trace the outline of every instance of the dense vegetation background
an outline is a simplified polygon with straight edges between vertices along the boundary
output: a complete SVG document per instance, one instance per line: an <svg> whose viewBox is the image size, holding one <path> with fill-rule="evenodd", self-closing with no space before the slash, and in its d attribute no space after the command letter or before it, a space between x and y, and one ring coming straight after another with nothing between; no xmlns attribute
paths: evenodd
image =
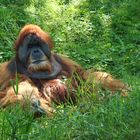
<svg viewBox="0 0 140 140"><path fill-rule="evenodd" d="M1 111L0 122L1 127L0 134L0 140L13 139L18 139L22 140L27 139L40 139L44 140L53 139L74 139L78 140L89 139L117 140L132 139L136 140L140 139L140 83L140 0L45 0L0 0L0 62L8 60L14 55L13 47L15 40L21 28L26 24L34 23L40 26L51 35L55 43L55 47L54 51L67 55L74 60L81 64L83 67L88 68L94 67L96 69L109 72L115 75L130 84L133 90L128 98L123 98L118 95L114 96L114 97L101 100L95 95L90 95L84 99L81 98L77 106L68 105L65 107L62 105L58 107L59 113L52 119L46 118L40 118L36 120L33 119L31 113L25 113L18 108L14 110L10 109Z"/></svg>

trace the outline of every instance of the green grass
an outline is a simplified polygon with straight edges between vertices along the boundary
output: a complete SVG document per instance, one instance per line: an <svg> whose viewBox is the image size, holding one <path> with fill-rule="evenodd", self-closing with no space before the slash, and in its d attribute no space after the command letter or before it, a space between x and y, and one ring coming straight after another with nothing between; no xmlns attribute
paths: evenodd
<svg viewBox="0 0 140 140"><path fill-rule="evenodd" d="M140 140L140 56L140 44L139 40L140 34L140 2L136 0L115 0L111 1L107 0L79 0L75 1L59 0L54 1L50 0L0 0L0 62L8 60L14 55L13 47L14 43L20 29L26 24L32 23L41 26L44 30L49 32L55 42L55 46L54 52L65 54L82 65L83 67L88 68L94 67L96 69L109 72L131 85L132 89L128 97L122 97L117 92L114 96L108 97L108 90L97 95L93 93L90 94L83 91L84 86L80 88L77 93L79 95L76 105L69 104L56 106L57 112L52 118L44 116L34 119L32 110L28 107L24 110L18 105L14 105L4 109L0 109L0 140L25 140L29 139L38 140L88 140Z"/></svg>
<svg viewBox="0 0 140 140"><path fill-rule="evenodd" d="M139 108L140 104L140 96L139 92L138 85L135 81L137 79L133 79L133 83L130 83L135 85L133 88L133 92L129 93L129 97L123 97L118 94L114 96L101 98L103 96L101 95L90 94L84 93L78 93L83 95L78 99L78 103L75 105L71 105L67 104L66 106L62 105L56 107L58 112L51 118L46 117L46 116L39 118L34 119L32 111L28 108L24 111L17 105L1 110L0 115L1 134L0 137L1 140L12 139L18 139L22 140L31 139L37 140L40 139L53 140L58 139L56 140L71 139L83 139L81 140L91 139L110 140L115 139L113 140L135 139L135 140L140 138L140 132L139 134L140 126L140 112Z"/></svg>

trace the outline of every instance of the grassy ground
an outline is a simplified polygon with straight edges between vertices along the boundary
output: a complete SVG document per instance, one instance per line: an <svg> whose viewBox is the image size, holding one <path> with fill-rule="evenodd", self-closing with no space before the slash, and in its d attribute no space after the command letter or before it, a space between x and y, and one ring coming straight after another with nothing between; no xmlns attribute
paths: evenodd
<svg viewBox="0 0 140 140"><path fill-rule="evenodd" d="M79 96L77 104L73 105L69 104L65 105L55 106L58 110L56 114L53 118L43 117L35 119L29 107L23 110L17 105L11 106L8 108L0 110L0 140L25 140L29 139L38 140L88 140L86 139L93 140L140 140L140 67L140 37L140 17L139 12L140 2L136 0L124 0L120 1L116 0L111 1L107 0L79 0L75 1L57 0L54 1L50 0L0 0L0 62L8 60L13 56L14 52L12 47L20 29L26 24L32 23L40 26L45 30L49 32L55 42L56 47L53 51L60 53L65 54L72 58L86 68L94 67L95 69L104 70L111 73L131 85L132 89L128 97L123 97L116 93L115 96L109 97L107 91L96 95L94 93L90 94L83 92L82 87L77 93Z"/></svg>
<svg viewBox="0 0 140 140"><path fill-rule="evenodd" d="M94 94L87 94L82 93L82 96L78 99L78 103L75 105L71 105L67 104L66 106L62 105L58 106L56 115L53 116L53 118L44 117L33 119L33 115L29 108L25 109L27 110L22 111L18 105L12 106L0 111L0 123L1 127L0 134L1 132L0 138L1 140L14 139L24 140L28 139L39 140L37 139L44 140L60 140L69 139L67 140L74 139L87 140L87 139L91 140L95 139L104 140L133 140L131 139L138 140L140 137L140 132L139 134L140 128L140 113L139 109L140 103L140 96L138 86L133 78L134 89L128 97L122 97L117 94L111 98L107 98L99 99L102 95L95 96Z"/></svg>

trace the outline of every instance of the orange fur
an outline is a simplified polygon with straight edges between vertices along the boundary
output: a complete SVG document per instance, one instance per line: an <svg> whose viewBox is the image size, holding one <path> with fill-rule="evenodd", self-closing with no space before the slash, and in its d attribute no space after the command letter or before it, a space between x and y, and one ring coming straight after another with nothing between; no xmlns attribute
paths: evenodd
<svg viewBox="0 0 140 140"><path fill-rule="evenodd" d="M53 42L49 34L43 31L39 26L30 24L29 25L25 25L20 32L18 37L17 38L15 45L15 49L19 49L18 48L26 36L30 34L35 34L39 37L45 42L47 42L50 47L53 48L54 46Z"/></svg>
<svg viewBox="0 0 140 140"><path fill-rule="evenodd" d="M91 82L92 82L96 84L96 85L100 85L103 89L107 89L111 91L113 93L116 91L120 91L123 93L121 94L127 95L126 92L128 90L128 86L121 81L112 77L112 75L108 74L109 73L99 71L95 71L92 69L88 70L84 73L83 77L84 75L84 79L88 79L90 83Z"/></svg>
<svg viewBox="0 0 140 140"><path fill-rule="evenodd" d="M18 85L18 94L16 95L14 90L13 87L9 87L7 91L6 90L6 95L2 98L0 100L0 105L1 107L5 107L11 104L14 104L19 102L21 106L26 106L26 104L31 103L29 104L34 104L36 100L40 102L41 105L40 105L42 109L46 112L47 112L48 115L51 115L54 111L54 110L51 106L49 99L47 100L44 99L40 97L40 94L37 88L30 84L29 81L25 80L27 81L20 82Z"/></svg>
<svg viewBox="0 0 140 140"><path fill-rule="evenodd" d="M73 95L73 89L77 89L79 85L79 78L82 80L93 82L98 85L99 83L104 89L108 89L113 92L118 90L121 91L127 90L127 86L122 82L119 80L113 78L110 74L103 72L98 72L91 69L92 70L87 70L87 71L78 64L70 59L64 56L53 54L52 54L59 64L61 64L62 69L60 74L56 77L56 79L50 80L37 80L37 83L35 79L30 80L27 76L19 74L17 70L17 72L19 77L18 89L18 94L16 95L14 90L10 83L10 79L15 81L16 77L16 73L14 73L10 70L9 66L13 63L15 63L17 58L16 57L10 61L0 64L0 106L3 107L18 102L22 105L26 104L26 99L29 99L32 105L36 103L36 101L39 102L39 108L43 110L49 114L50 116L54 110L51 106L51 102L54 101L58 100L63 101L62 96L66 96L67 99L67 90L66 88L67 84L62 84L63 82L63 75L64 77L65 75L66 79L71 79L71 83L69 87L71 90L70 96L74 99L75 99L75 92ZM16 54L18 58L18 49L22 43L25 37L30 34L34 34L49 45L50 49L52 49L54 45L48 33L44 32L41 28L36 25L35 25L29 24L31 25L26 25L20 32L15 44ZM42 84L43 88L43 89L38 87ZM75 77L75 72L77 76L78 74L78 78ZM16 68L15 66L14 71ZM49 89L52 88L51 90Z"/></svg>

